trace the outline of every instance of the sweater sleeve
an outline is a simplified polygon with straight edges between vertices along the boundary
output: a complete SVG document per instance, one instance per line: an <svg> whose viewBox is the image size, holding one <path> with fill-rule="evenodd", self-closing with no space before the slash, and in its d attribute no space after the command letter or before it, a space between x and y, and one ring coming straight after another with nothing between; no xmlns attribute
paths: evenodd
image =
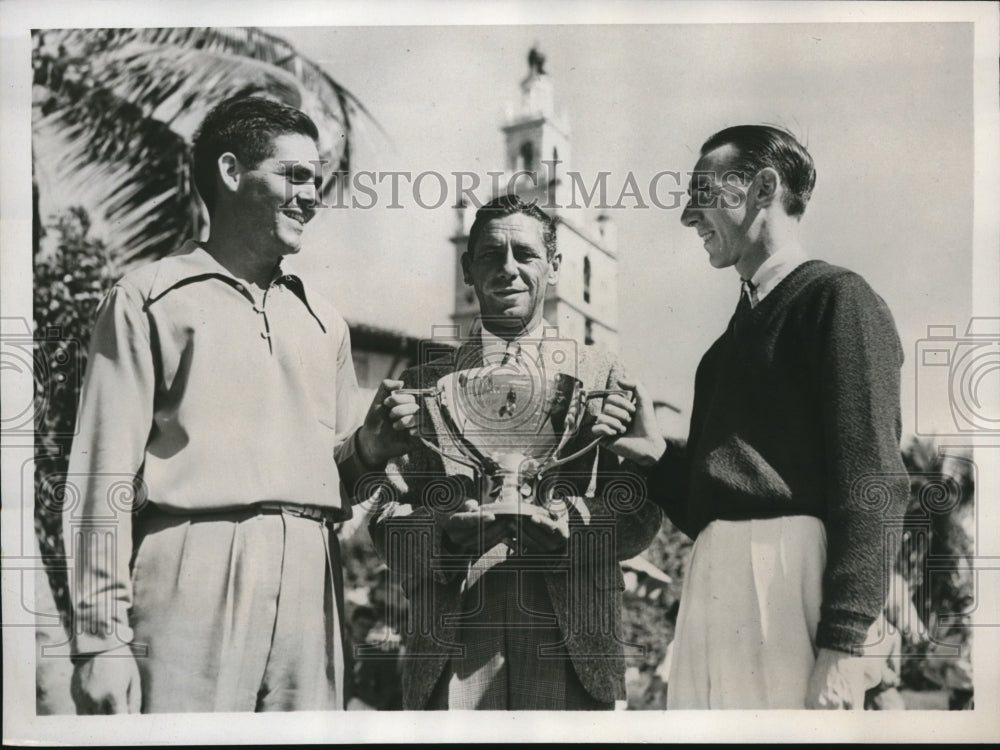
<svg viewBox="0 0 1000 750"><path fill-rule="evenodd" d="M339 319L340 337L338 348L336 382L336 434L334 456L341 477L343 498L346 506L358 501L357 494L358 488L364 486L363 480L371 474L381 474L385 465L367 466L362 459L358 447L358 434L365 418L365 410L353 365L349 330L346 323Z"/></svg>
<svg viewBox="0 0 1000 750"><path fill-rule="evenodd" d="M688 508L688 478L690 467L687 444L683 440L667 439L665 452L659 461L653 466L645 470L637 467L637 471L645 473L648 494L651 499L663 512L672 524L693 539L699 530L690 522Z"/></svg>
<svg viewBox="0 0 1000 750"><path fill-rule="evenodd" d="M133 640L129 621L132 593L129 565L132 552L132 509L146 499L140 475L146 446L152 425L155 379L148 326L138 294L120 284L111 290L100 307L90 345L90 353L77 419L77 430L70 456L67 484L79 499L79 507L69 502L63 516L64 538L72 566L70 584L74 614L73 656L105 652Z"/></svg>
<svg viewBox="0 0 1000 750"><path fill-rule="evenodd" d="M909 484L900 453L900 371L903 357L900 341L889 309L860 276L847 272L826 283L819 307L819 330L813 340L818 349L814 363L818 369L825 461L825 485L827 549L821 616L816 638L818 646L847 652L863 644L867 631L884 606L889 577L897 551L887 532L892 519L901 517L906 505Z"/></svg>
<svg viewBox="0 0 1000 750"><path fill-rule="evenodd" d="M693 403L687 439L667 439L666 450L657 464L646 470L647 486L650 497L662 510L671 523L693 540L704 526L704 518L698 518L691 505L690 480L694 453L701 438L707 403L713 384L713 374L718 366L718 352L721 344L717 340L703 357L696 371Z"/></svg>
<svg viewBox="0 0 1000 750"><path fill-rule="evenodd" d="M633 462L620 459L609 451L598 448L597 468L599 481L605 494L606 505L615 517L616 556L619 561L634 557L650 546L662 526L662 513L651 497L645 469ZM621 381L626 379L625 370L620 362L613 361L604 387L610 389L618 388ZM641 502L635 502L637 497L632 494L637 491L642 498ZM636 483L644 486L637 489Z"/></svg>

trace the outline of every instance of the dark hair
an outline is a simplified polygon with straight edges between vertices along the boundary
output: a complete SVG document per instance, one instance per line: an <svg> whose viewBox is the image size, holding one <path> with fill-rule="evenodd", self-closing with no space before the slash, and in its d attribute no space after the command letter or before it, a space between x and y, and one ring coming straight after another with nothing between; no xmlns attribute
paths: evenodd
<svg viewBox="0 0 1000 750"><path fill-rule="evenodd" d="M310 117L296 108L258 96L252 97L240 96L225 100L216 106L207 114L194 138L193 161L194 184L211 214L215 206L216 166L219 155L231 151L245 167L254 168L273 153L275 137L286 134L300 134L310 137L315 143L319 138L318 129Z"/></svg>
<svg viewBox="0 0 1000 750"><path fill-rule="evenodd" d="M722 146L731 145L739 151L732 166L735 171L743 173L743 179L749 180L764 167L772 167L778 174L784 188L782 204L789 216L801 216L811 196L816 180L816 172L811 155L789 132L772 126L760 125L741 125L722 130L710 137L701 148L702 156Z"/></svg>
<svg viewBox="0 0 1000 750"><path fill-rule="evenodd" d="M470 257L474 257L474 251L477 243L487 223L492 220L505 217L517 213L522 213L541 222L543 229L543 242L546 249L547 260L551 260L556 251L556 225L552 218L534 202L526 203L515 194L508 194L493 199L478 210L468 238L467 250Z"/></svg>

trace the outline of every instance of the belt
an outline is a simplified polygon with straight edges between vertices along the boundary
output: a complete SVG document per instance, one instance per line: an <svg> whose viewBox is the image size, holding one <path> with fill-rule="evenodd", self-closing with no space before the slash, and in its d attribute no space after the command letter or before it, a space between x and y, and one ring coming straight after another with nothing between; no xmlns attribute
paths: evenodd
<svg viewBox="0 0 1000 750"><path fill-rule="evenodd" d="M318 507L285 502L265 501L254 504L253 508L263 511L278 512L331 524L345 520L349 516L342 509Z"/></svg>

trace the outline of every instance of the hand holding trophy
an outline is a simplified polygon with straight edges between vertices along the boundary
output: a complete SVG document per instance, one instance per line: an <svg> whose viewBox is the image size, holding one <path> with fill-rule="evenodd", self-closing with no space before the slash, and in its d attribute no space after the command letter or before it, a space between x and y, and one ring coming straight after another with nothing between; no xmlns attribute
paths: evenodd
<svg viewBox="0 0 1000 750"><path fill-rule="evenodd" d="M620 389L586 391L579 379L562 372L549 373L534 371L520 363L490 364L455 371L441 377L433 388L403 389L397 393L413 395L421 401L433 431L431 435L421 434L420 439L430 449L447 458L474 470L481 483L483 501L481 511L498 518L508 516L517 519L537 518L533 525L546 528L554 522L537 493L538 480L543 474L592 450L602 440L599 435L582 447L567 448L583 427L587 402L614 394L627 399L632 392Z"/></svg>

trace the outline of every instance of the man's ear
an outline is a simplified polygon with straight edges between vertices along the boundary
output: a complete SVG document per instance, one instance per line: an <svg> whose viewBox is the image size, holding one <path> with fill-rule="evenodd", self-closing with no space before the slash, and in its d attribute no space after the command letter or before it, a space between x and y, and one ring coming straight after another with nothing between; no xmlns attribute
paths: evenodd
<svg viewBox="0 0 1000 750"><path fill-rule="evenodd" d="M217 164L218 172L224 189L234 193L239 185L242 169L238 159L232 152L225 152L218 157Z"/></svg>
<svg viewBox="0 0 1000 750"><path fill-rule="evenodd" d="M468 251L467 251L460 257L463 273L463 279L465 284L470 286L473 285L473 281L471 277L470 267L471 261Z"/></svg>
<svg viewBox="0 0 1000 750"><path fill-rule="evenodd" d="M548 285L553 285L557 283L559 277L559 273L561 265L561 254L556 252L549 261Z"/></svg>
<svg viewBox="0 0 1000 750"><path fill-rule="evenodd" d="M781 187L780 179L775 169L771 167L764 167L754 178L750 193L754 208L760 209L769 207L780 193Z"/></svg>

